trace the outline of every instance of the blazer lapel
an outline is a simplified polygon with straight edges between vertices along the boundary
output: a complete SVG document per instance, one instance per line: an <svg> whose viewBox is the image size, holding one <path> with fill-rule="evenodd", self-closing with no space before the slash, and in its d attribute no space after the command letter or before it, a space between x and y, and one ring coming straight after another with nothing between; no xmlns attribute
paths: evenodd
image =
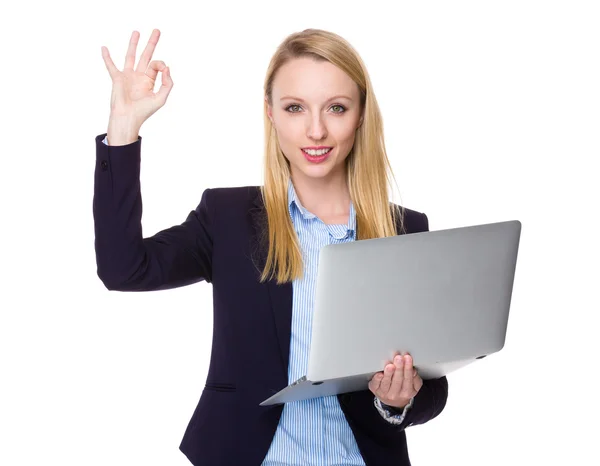
<svg viewBox="0 0 600 466"><path fill-rule="evenodd" d="M270 299L272 311L278 339L278 344L282 362L282 368L287 385L288 377L289 354L291 335L293 292L292 282L278 285L275 280L270 280L265 283ZM253 202L253 207L249 210L252 220L252 224L254 229L251 248L254 261L260 274L264 268L268 252L268 244L266 211L259 187L258 192Z"/></svg>

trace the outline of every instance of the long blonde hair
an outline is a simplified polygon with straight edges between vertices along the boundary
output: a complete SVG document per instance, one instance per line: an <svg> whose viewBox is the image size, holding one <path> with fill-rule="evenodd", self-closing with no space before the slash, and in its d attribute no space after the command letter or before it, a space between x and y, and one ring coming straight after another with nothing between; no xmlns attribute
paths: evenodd
<svg viewBox="0 0 600 466"><path fill-rule="evenodd" d="M347 181L351 198L356 212L356 240L393 236L397 234L397 223L403 231L402 213L388 201L388 190L395 181L385 148L381 113L365 66L357 52L345 39L334 33L318 29L306 29L289 35L279 46L269 64L264 85L264 94L272 106L272 85L277 72L284 64L293 59L307 57L320 61L326 60L340 68L358 84L361 98L361 107L364 111L363 122L356 132L355 143L346 160ZM261 277L261 282L275 278L278 284L289 282L303 275L303 263L300 245L289 214L287 197L290 174L289 164L278 143L277 136L267 112L267 102L265 102L265 149L264 182L261 192L266 210L268 225L268 255Z"/></svg>

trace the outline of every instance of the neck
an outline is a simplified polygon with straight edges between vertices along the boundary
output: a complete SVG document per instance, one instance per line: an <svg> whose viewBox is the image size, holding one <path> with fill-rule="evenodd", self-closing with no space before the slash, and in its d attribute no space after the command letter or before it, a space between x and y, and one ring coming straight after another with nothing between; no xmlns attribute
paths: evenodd
<svg viewBox="0 0 600 466"><path fill-rule="evenodd" d="M311 178L292 175L292 181L297 195L304 208L318 216L337 216L349 214L350 208L350 203L351 199L348 187L345 173L341 172L331 177L323 178Z"/></svg>

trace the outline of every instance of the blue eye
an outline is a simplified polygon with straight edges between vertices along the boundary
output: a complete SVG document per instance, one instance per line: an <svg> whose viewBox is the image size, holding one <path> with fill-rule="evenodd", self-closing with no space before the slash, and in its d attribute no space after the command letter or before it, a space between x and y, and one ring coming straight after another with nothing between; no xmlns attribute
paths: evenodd
<svg viewBox="0 0 600 466"><path fill-rule="evenodd" d="M331 106L331 108L336 107L338 107L342 110L338 111L334 111L333 113L337 113L340 114L345 112L347 110L346 109L343 105L337 104L335 104ZM292 105L287 106L285 110L290 113L300 113L297 111L290 111L290 108L295 107L300 107L300 105L296 104L292 104Z"/></svg>

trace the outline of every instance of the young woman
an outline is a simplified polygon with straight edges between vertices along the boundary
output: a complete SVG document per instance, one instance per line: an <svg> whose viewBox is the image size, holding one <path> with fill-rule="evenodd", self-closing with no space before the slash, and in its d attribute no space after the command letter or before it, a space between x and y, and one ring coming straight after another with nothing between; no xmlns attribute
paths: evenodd
<svg viewBox="0 0 600 466"><path fill-rule="evenodd" d="M373 377L367 390L261 408L258 404L306 373L318 252L324 245L428 230L427 215L389 203L388 190L391 172L384 145L380 111L365 67L356 51L340 35L310 28L287 37L274 54L265 79L265 161L264 186L206 189L198 206L183 223L143 239L141 222L142 204L139 183L142 123L165 104L174 82L164 61L150 61L161 32L154 30L136 68L134 64L139 33L133 31L122 72L115 67L105 46L101 51L113 83L108 131L96 137L96 156L94 210L98 275L109 290L130 291L160 290L188 285L203 280L213 285L214 323L212 354L206 384L179 448L194 465L410 465L404 429L411 425L422 424L438 416L447 402L447 378L423 381L413 368L410 355L398 355ZM162 73L160 91L153 91L158 73Z"/></svg>

